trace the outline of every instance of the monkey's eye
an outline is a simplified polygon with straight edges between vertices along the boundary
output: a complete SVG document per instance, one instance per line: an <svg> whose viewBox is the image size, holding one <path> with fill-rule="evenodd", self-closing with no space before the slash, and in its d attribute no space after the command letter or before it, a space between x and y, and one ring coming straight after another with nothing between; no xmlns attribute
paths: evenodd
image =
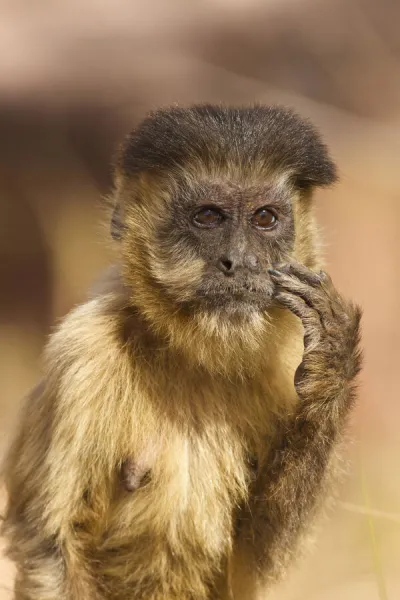
<svg viewBox="0 0 400 600"><path fill-rule="evenodd" d="M222 213L217 209L213 207L203 207L194 214L193 218L193 222L197 227L206 228L212 228L217 226L223 221L224 217Z"/></svg>
<svg viewBox="0 0 400 600"><path fill-rule="evenodd" d="M272 211L267 208L263 207L256 211L253 215L251 219L252 224L259 229L263 229L267 230L272 229L276 226L278 221L276 215Z"/></svg>

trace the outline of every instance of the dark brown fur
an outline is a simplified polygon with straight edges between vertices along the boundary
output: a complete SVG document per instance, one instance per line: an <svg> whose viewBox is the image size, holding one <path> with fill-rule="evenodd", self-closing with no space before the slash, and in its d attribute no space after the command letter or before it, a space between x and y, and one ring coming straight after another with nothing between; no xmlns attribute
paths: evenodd
<svg viewBox="0 0 400 600"><path fill-rule="evenodd" d="M45 353L45 380L28 398L19 430L5 469L9 501L4 530L18 570L15 600L256 600L296 555L302 533L307 531L318 506L335 452L354 399L354 380L359 368L359 309L342 298L320 266L317 231L312 212L312 189L335 181L335 168L315 129L292 112L278 107L228 108L205 106L155 112L126 140L117 163L112 234L118 241L119 262L87 302L70 313L52 336ZM202 231L192 221L199 207L211 204L221 217L218 226ZM278 217L274 227L265 231L253 226L253 216L264 205Z"/></svg>

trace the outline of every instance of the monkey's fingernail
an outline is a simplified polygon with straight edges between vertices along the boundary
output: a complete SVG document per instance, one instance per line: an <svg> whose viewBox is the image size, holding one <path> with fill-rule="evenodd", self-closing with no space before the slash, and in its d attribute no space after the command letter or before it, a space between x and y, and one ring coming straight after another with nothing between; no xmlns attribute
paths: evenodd
<svg viewBox="0 0 400 600"><path fill-rule="evenodd" d="M268 272L272 275L277 276L275 277L279 277L283 274L278 271L274 269L268 269Z"/></svg>

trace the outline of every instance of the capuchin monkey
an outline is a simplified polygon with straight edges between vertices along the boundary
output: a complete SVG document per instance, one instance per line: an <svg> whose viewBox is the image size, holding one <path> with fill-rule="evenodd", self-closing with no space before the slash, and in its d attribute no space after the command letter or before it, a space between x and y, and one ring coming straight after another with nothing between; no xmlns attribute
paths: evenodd
<svg viewBox="0 0 400 600"><path fill-rule="evenodd" d="M312 190L336 181L336 169L315 127L287 108L260 106L236 108L204 105L155 111L125 140L116 165L112 233L116 241L118 262L89 300L69 313L51 336L45 352L43 380L30 396L22 412L20 429L8 458L5 475L9 501L4 527L9 555L18 565L14 600L255 600L262 597L299 553L321 501L355 397L355 377L360 368L359 331L360 309L339 294L322 267L313 212Z"/></svg>

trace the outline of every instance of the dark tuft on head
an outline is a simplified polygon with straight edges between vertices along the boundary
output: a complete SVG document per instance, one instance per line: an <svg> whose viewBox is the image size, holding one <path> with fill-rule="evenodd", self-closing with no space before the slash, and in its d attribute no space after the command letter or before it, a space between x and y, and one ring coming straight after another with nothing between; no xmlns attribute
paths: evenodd
<svg viewBox="0 0 400 600"><path fill-rule="evenodd" d="M277 106L230 107L207 105L196 105L189 108L173 107L152 112L127 138L121 152L118 165L120 170L127 175L143 171L156 170L166 170L198 161L211 165L229 162L245 165L260 163L275 171L291 172L296 186L300 188L331 185L337 178L336 169L316 128L307 120L302 118L290 109Z"/></svg>

